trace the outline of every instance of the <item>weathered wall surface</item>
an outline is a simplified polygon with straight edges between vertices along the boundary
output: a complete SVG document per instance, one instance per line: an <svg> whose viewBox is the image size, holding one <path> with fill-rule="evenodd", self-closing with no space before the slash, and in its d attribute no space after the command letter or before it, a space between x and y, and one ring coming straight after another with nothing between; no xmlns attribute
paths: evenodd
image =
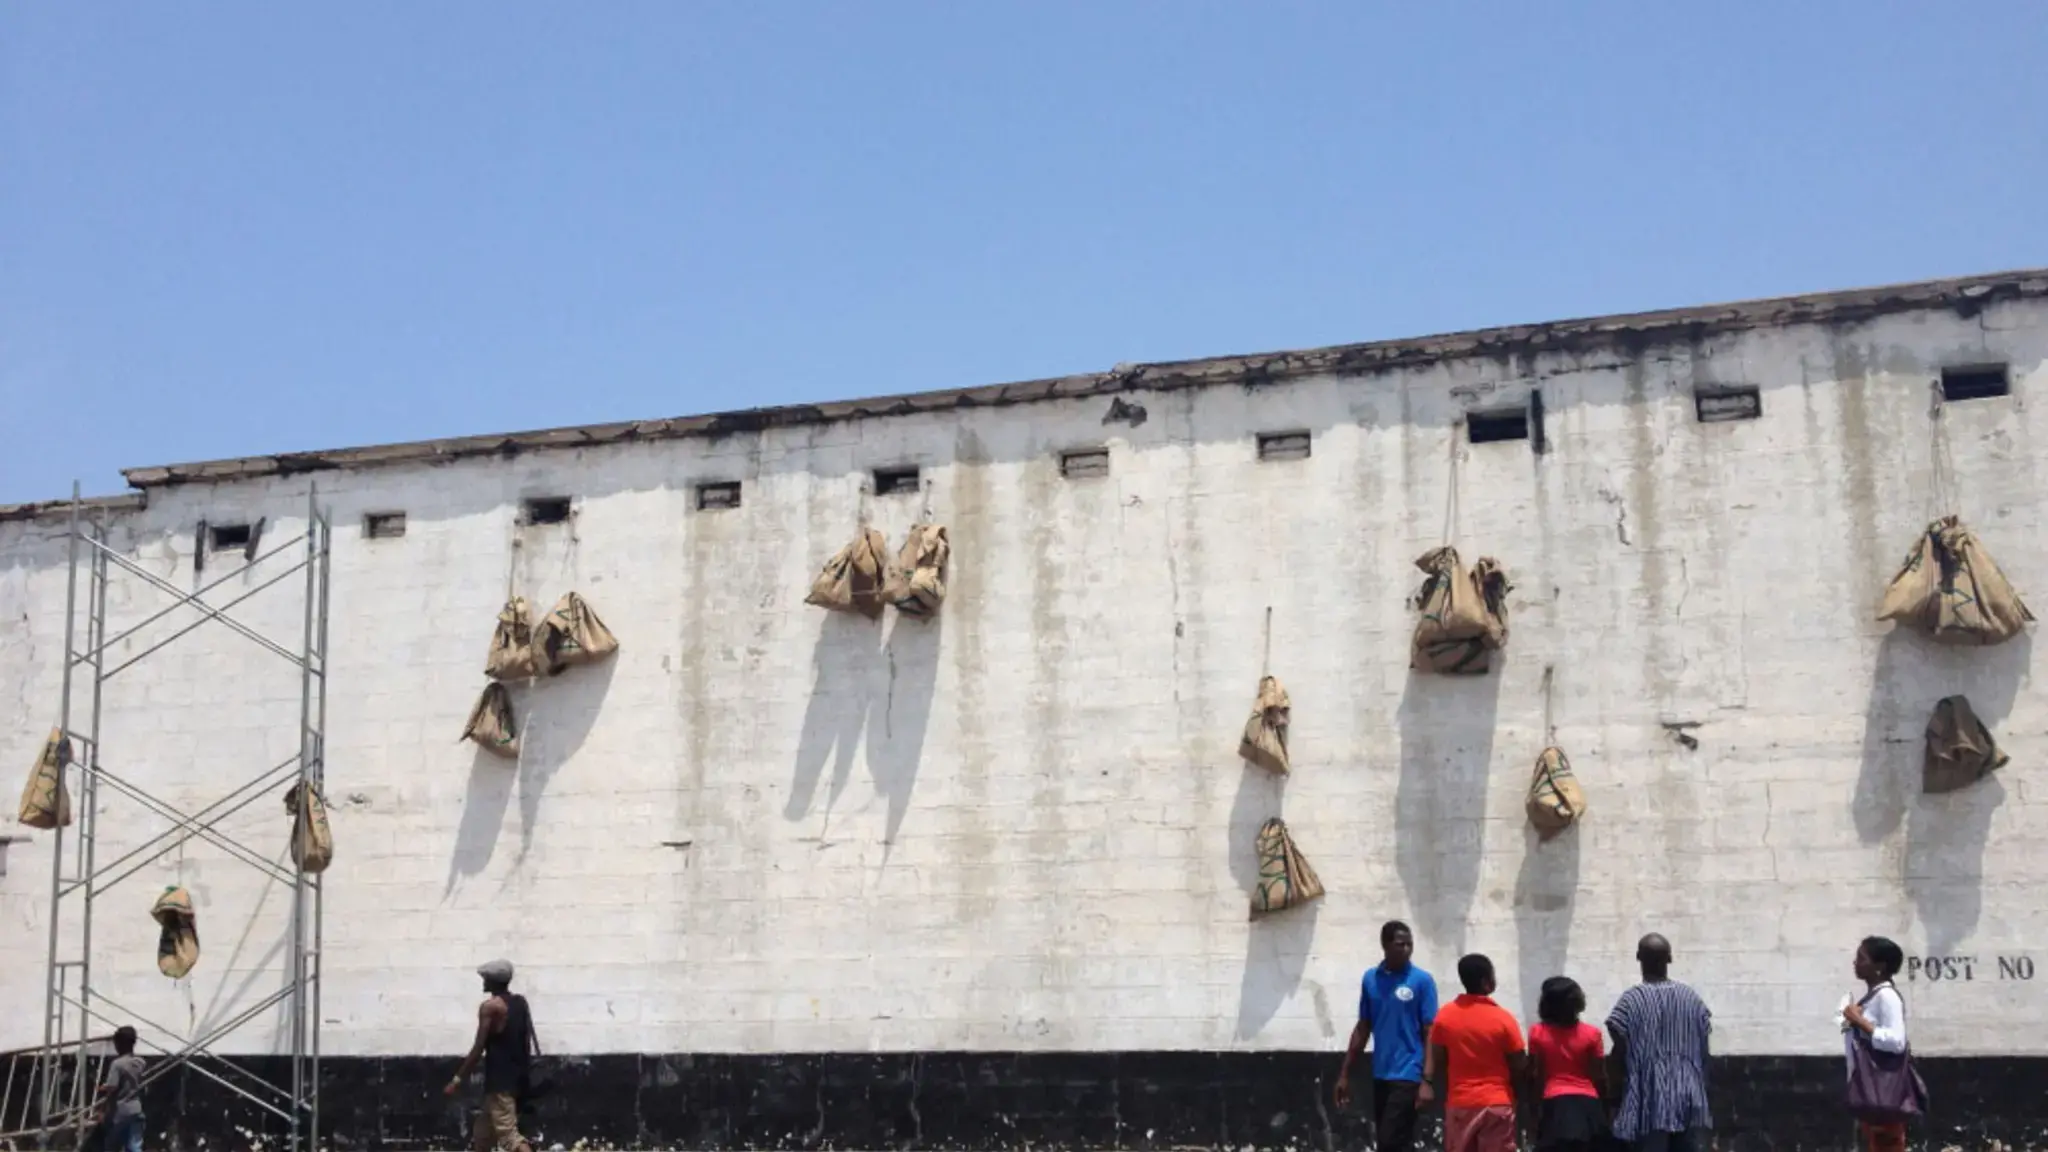
<svg viewBox="0 0 2048 1152"><path fill-rule="evenodd" d="M1335 1050L1384 918L1413 922L1421 961L1448 983L1461 949L1495 956L1506 1001L1527 1016L1542 976L1574 974L1601 1012L1631 979L1633 939L1658 929L1714 1007L1720 1052L1822 1055L1839 1050L1829 1019L1861 934L1894 934L1914 957L1973 957L1972 977L1914 983L1915 1048L1926 1054L2048 1053L2045 961L2048 800L2034 780L2048 734L2029 638L1985 651L1939 651L1871 620L1878 594L1922 524L1949 509L1972 522L2022 591L2048 601L2047 426L2035 398L2048 382L2048 307L2033 301L1609 350L1458 361L1361 377L1128 395L1145 418L1106 422L1102 397L315 477L336 521L329 785L339 857L328 876L324 1047L333 1055L453 1053L463 1042L478 961L513 957L553 1052ZM131 1012L178 1029L223 1019L275 982L282 892L197 844L112 891L97 924L101 986ZM177 804L201 806L294 750L298 682L289 664L211 625L117 677L106 700L106 761ZM617 660L516 692L528 736L516 766L457 744L497 608L510 588L543 605L570 587L583 592L624 642ZM61 521L0 524L0 763L25 772L57 709L65 586ZM1462 682L1408 674L1413 560L1448 535L1465 553L1497 556L1514 579L1512 642L1495 675ZM936 621L847 619L802 604L811 574L867 514L897 542L926 509L953 537L953 592ZM160 488L113 532L152 572L192 587L194 524L267 518L276 541L298 531L308 477ZM0 898L0 1049L39 1041L50 853L41 833L11 850ZM1945 798L1918 794L1919 731L1937 698L1965 691L2014 758L1993 781ZM1330 892L1312 909L1247 924L1252 832L1282 813ZM1520 804L1548 722L1584 777L1594 811L1574 834L1538 847ZM1240 764L1234 744L1266 661L1293 693L1295 773L1282 784ZM150 899L173 881L198 898L205 959L183 983L155 974ZM1541 387L1545 443L1466 444L1462 412L1515 401ZM2010 362L2013 397L1937 406L1929 386L1944 363ZM1699 425L1691 389L1711 382L1761 385L1760 421ZM107 800L102 859L165 825L122 800ZM296 638L291 581L235 610L252 624ZM158 592L122 577L111 601L116 632L162 606ZM268 798L227 824L283 852L286 823ZM868 469L922 465L922 494L865 496ZM574 496L570 525L518 527L522 497ZM1260 462L1257 432L1312 431L1310 459ZM1059 451L1107 443L1108 479L1064 479ZM696 511L695 484L739 479L741 509ZM364 539L364 513L406 511L403 539ZM261 1026L226 1050L272 1051Z"/></svg>

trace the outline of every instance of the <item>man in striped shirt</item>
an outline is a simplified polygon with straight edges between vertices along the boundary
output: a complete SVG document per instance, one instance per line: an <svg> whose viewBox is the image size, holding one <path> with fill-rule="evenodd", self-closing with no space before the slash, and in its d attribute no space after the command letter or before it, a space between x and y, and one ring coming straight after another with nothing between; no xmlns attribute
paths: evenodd
<svg viewBox="0 0 2048 1152"><path fill-rule="evenodd" d="M1673 949L1661 935L1650 934L1640 939L1637 956L1644 981L1619 997L1606 1023L1613 1042L1613 1060L1625 1069L1626 1087L1613 1123L1613 1135L1640 1152L1709 1152L1712 1126L1706 1079L1712 1013L1690 987L1669 978Z"/></svg>

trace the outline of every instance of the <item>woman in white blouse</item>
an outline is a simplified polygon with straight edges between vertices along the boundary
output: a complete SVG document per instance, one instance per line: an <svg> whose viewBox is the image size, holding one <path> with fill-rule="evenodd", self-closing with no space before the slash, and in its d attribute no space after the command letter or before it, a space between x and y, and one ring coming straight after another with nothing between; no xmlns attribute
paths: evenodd
<svg viewBox="0 0 2048 1152"><path fill-rule="evenodd" d="M1848 1004L1843 1010L1845 1050L1856 1041L1848 1032L1851 1027L1863 1033L1875 1051L1898 1054L1907 1050L1907 1036L1903 1001L1892 980L1903 965L1903 952L1897 943L1883 937L1871 936L1861 942L1854 958L1854 973L1869 988L1861 1003ZM1868 1152L1905 1152L1906 1132L1904 1122L1876 1124L1859 1122Z"/></svg>

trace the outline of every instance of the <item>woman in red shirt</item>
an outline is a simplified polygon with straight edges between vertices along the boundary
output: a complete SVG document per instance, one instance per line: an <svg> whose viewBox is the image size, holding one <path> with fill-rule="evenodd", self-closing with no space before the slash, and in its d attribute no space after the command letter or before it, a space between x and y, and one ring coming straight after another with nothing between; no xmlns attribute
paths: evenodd
<svg viewBox="0 0 2048 1152"><path fill-rule="evenodd" d="M1539 1023L1530 1028L1529 1041L1533 1073L1542 1095L1536 1147L1544 1152L1587 1152L1603 1142L1608 1130L1607 1116L1599 1098L1604 1084L1604 1045L1600 1030L1579 1020L1586 1007L1584 992L1574 980L1560 976L1543 981L1538 1007Z"/></svg>

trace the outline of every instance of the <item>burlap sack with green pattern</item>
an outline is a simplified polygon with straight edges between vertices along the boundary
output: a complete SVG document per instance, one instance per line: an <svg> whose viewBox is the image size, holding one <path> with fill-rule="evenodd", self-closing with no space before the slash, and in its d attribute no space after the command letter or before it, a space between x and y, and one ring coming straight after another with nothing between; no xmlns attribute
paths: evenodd
<svg viewBox="0 0 2048 1152"><path fill-rule="evenodd" d="M940 525L920 524L912 527L895 561L886 574L883 598L904 614L919 617L929 617L936 614L946 594L946 577L950 554L950 545L946 529Z"/></svg>
<svg viewBox="0 0 2048 1152"><path fill-rule="evenodd" d="M537 673L533 642L533 628L530 607L523 597L514 597L506 603L499 614L487 659L485 672L491 679L504 681L529 679Z"/></svg>
<svg viewBox="0 0 2048 1152"><path fill-rule="evenodd" d="M158 965L161 973L173 979L182 978L190 972L200 957L199 941L196 929L196 916L189 893L183 887L169 886L156 901L151 913L160 926Z"/></svg>
<svg viewBox="0 0 2048 1152"><path fill-rule="evenodd" d="M1936 706L1925 731L1925 755L1923 765L1923 792L1942 793L1966 788L2008 763L2009 757L1999 749L1988 729L1976 715L1965 697L1958 695L1943 699Z"/></svg>
<svg viewBox="0 0 2048 1152"><path fill-rule="evenodd" d="M53 728L30 775L21 800L18 815L19 822L30 827L47 830L71 825L73 819L72 808L65 779L65 770L72 760L71 744L61 729Z"/></svg>
<svg viewBox="0 0 2048 1152"><path fill-rule="evenodd" d="M1277 677L1267 676L1261 679L1254 709L1245 726L1239 748L1241 757L1271 772L1284 775L1289 772L1287 737L1291 714L1291 701Z"/></svg>
<svg viewBox="0 0 2048 1152"><path fill-rule="evenodd" d="M884 609L883 586L887 571L886 541L880 532L870 528L863 530L824 565L815 579L805 602L836 611L856 612L872 619L879 619Z"/></svg>
<svg viewBox="0 0 2048 1152"><path fill-rule="evenodd" d="M1543 751L1535 765L1525 805L1529 819L1543 839L1548 839L1566 830L1587 811L1584 793L1566 756L1561 749L1550 747Z"/></svg>
<svg viewBox="0 0 2048 1152"><path fill-rule="evenodd" d="M332 861L333 843L327 810L323 799L310 781L302 781L290 787L285 796L285 809L294 818L290 850L294 863L302 872L313 874L324 872Z"/></svg>
<svg viewBox="0 0 2048 1152"><path fill-rule="evenodd" d="M548 675L555 675L572 666L600 661L613 655L619 647L618 641L581 596L572 591L563 595L535 630L533 646L535 660Z"/></svg>
<svg viewBox="0 0 2048 1152"><path fill-rule="evenodd" d="M1257 879L1250 903L1251 918L1255 919L1319 899L1325 892L1317 875L1296 848L1283 822L1276 817L1265 822L1258 834L1256 845L1258 865Z"/></svg>
<svg viewBox="0 0 2048 1152"><path fill-rule="evenodd" d="M1443 546L1418 557L1415 565L1428 574L1415 599L1420 613L1412 643L1411 668L1446 675L1480 675L1489 671L1490 653L1504 647L1508 633L1506 596L1512 587L1495 559L1482 558L1471 568L1464 567L1454 547Z"/></svg>
<svg viewBox="0 0 2048 1152"><path fill-rule="evenodd" d="M2034 618L1978 538L1953 515L1930 523L1910 552L1884 594L1877 618L1901 623L1946 644L1982 646L2000 643L2019 633Z"/></svg>
<svg viewBox="0 0 2048 1152"><path fill-rule="evenodd" d="M519 739L509 692L505 685L495 681L487 684L472 710L461 739L473 741L487 752L509 759L517 759L520 750Z"/></svg>

